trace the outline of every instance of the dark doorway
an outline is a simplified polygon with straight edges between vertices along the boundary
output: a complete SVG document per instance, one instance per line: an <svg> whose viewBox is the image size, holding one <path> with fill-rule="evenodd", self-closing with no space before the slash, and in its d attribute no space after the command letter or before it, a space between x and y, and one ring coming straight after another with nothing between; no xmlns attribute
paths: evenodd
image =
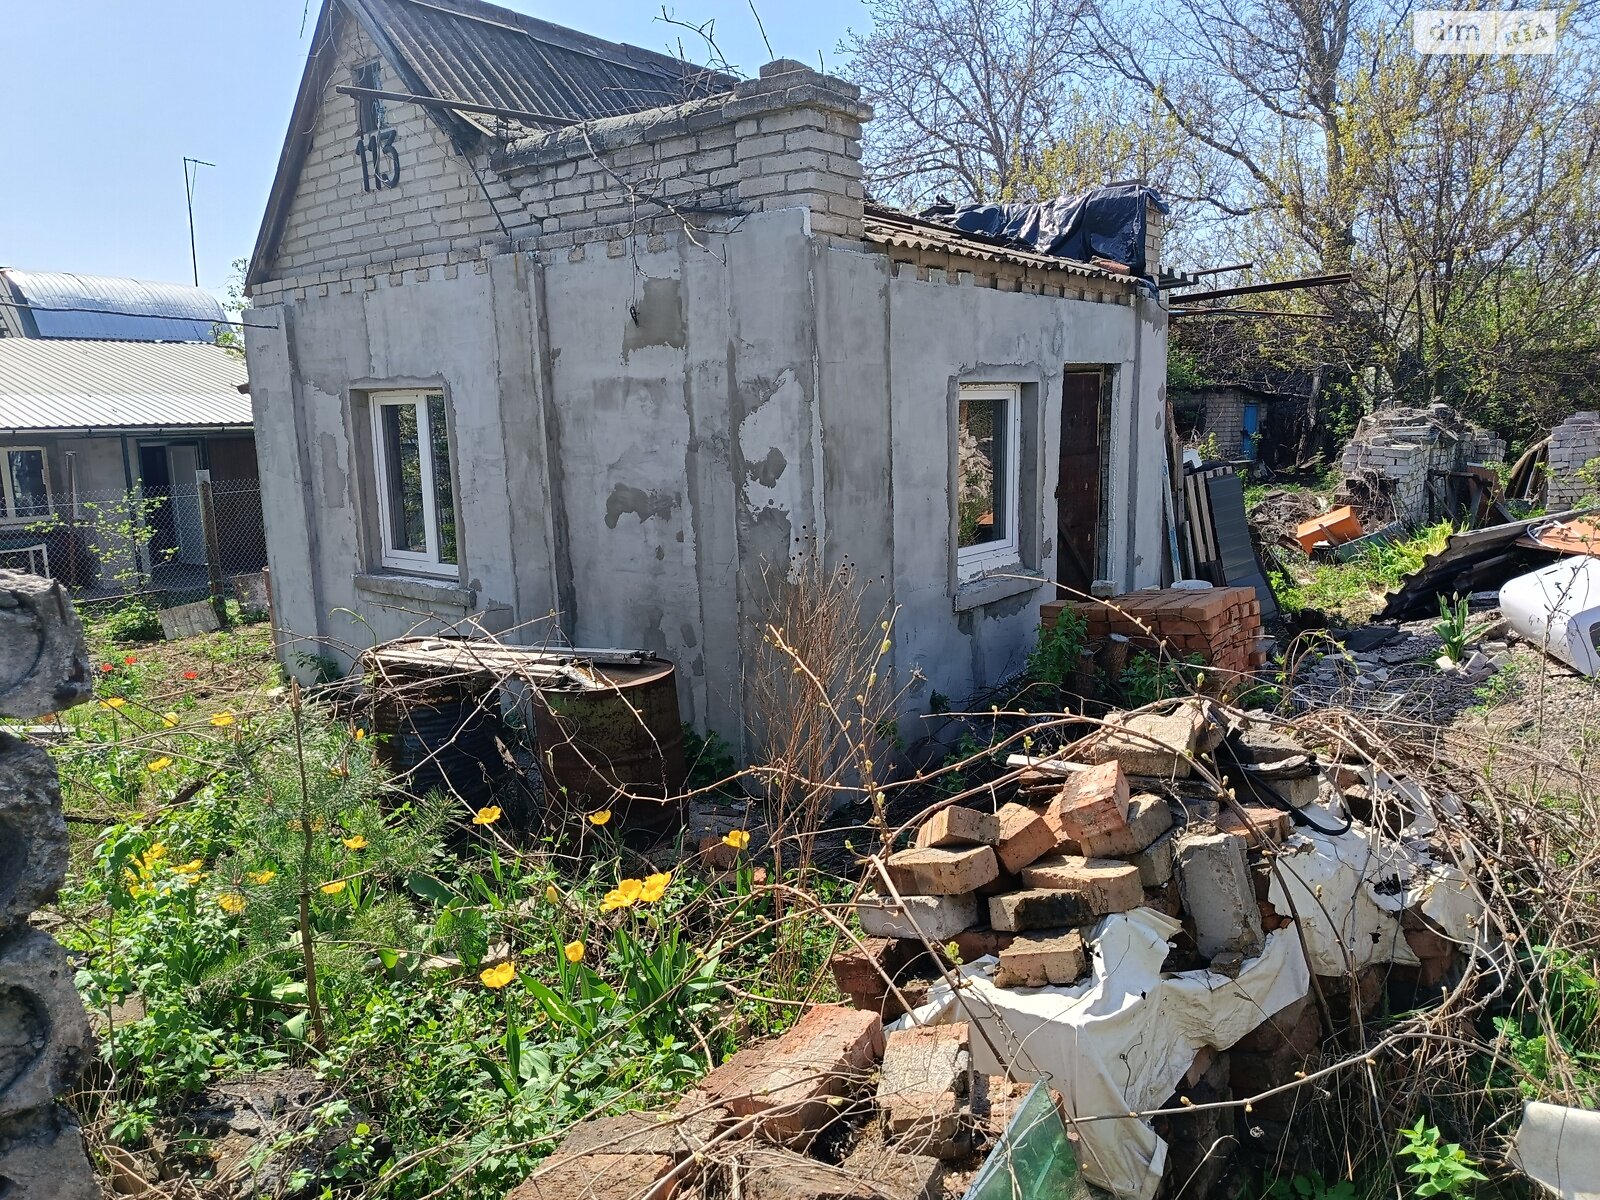
<svg viewBox="0 0 1600 1200"><path fill-rule="evenodd" d="M1101 515L1102 455L1105 432L1107 372L1103 369L1066 369L1063 380L1060 451L1056 493L1057 509L1056 559L1058 584L1072 593L1087 595L1099 569Z"/></svg>

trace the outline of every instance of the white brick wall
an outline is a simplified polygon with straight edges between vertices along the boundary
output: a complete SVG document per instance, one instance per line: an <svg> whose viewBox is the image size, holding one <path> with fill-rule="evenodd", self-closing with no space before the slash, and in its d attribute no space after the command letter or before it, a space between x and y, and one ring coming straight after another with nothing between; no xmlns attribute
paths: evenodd
<svg viewBox="0 0 1600 1200"><path fill-rule="evenodd" d="M1600 489L1600 462L1600 413L1583 412L1572 415L1551 431L1547 460L1548 488L1547 507L1554 509L1569 507Z"/></svg>

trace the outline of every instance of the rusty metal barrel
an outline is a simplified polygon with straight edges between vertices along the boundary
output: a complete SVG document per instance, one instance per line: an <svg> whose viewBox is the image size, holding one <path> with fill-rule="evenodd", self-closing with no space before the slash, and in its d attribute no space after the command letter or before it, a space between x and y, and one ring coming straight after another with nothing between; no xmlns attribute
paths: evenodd
<svg viewBox="0 0 1600 1200"><path fill-rule="evenodd" d="M687 775L674 665L658 659L634 665L595 665L591 672L601 686L543 685L537 690L533 704L542 768L552 800L588 812L614 808L624 824L659 826L680 817L679 800Z"/></svg>

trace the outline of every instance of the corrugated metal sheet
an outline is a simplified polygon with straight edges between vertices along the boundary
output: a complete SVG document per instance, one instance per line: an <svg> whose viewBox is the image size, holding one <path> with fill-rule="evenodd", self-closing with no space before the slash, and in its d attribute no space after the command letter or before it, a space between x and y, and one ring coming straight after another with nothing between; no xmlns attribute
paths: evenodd
<svg viewBox="0 0 1600 1200"><path fill-rule="evenodd" d="M939 251L985 261L1009 263L1029 267L1115 281L1131 285L1138 283L1137 277L1113 272L1079 261L1000 245L886 209L869 206L864 217L865 239L870 242L910 249Z"/></svg>
<svg viewBox="0 0 1600 1200"><path fill-rule="evenodd" d="M576 119L612 116L680 102L730 87L733 80L649 51L604 41L474 0L354 0L383 33L426 92L435 96ZM458 117L492 133L498 125L494 118L463 113Z"/></svg>
<svg viewBox="0 0 1600 1200"><path fill-rule="evenodd" d="M212 341L215 323L226 318L221 304L210 294L189 286L58 272L40 272L0 268L0 303L10 304L27 336L63 339L110 339L136 341Z"/></svg>
<svg viewBox="0 0 1600 1200"><path fill-rule="evenodd" d="M0 430L45 430L101 427L248 426L252 420L250 398L237 389L248 380L243 357L214 345L195 343L158 343L0 338Z"/></svg>

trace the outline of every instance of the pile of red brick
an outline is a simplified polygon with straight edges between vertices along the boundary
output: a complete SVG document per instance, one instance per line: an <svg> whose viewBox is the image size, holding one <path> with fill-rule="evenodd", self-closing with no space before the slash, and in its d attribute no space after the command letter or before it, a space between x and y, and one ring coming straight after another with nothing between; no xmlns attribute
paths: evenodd
<svg viewBox="0 0 1600 1200"><path fill-rule="evenodd" d="M1262 635L1260 601L1251 587L1224 587L1198 590L1176 589L1150 589L1103 600L1049 602L1041 606L1041 624L1052 629L1063 610L1071 609L1085 619L1090 643L1102 642L1115 633L1126 637L1138 648L1160 648L1173 657L1200 656L1207 665L1230 675L1246 675L1266 665L1266 653L1258 648Z"/></svg>

